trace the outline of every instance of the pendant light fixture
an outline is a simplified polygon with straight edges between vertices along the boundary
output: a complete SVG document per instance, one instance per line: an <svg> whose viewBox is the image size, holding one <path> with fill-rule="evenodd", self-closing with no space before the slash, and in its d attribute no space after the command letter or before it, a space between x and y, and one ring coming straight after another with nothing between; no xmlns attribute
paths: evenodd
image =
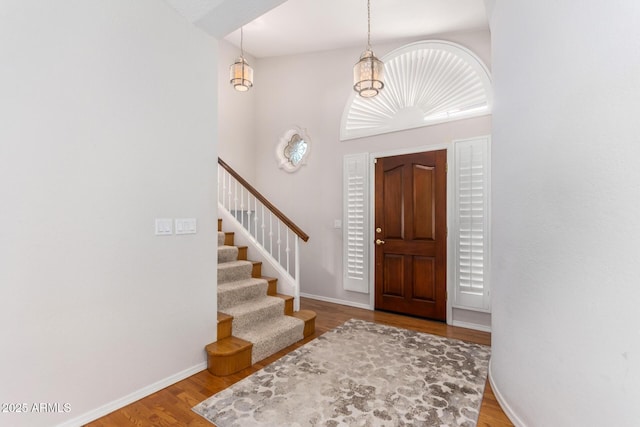
<svg viewBox="0 0 640 427"><path fill-rule="evenodd" d="M241 42L240 40L241 56L230 66L230 83L237 91L246 92L253 86L253 70L244 58L243 43L243 29L241 26Z"/></svg>
<svg viewBox="0 0 640 427"><path fill-rule="evenodd" d="M383 80L384 70L384 64L376 57L371 49L370 38L370 0L367 0L368 25L367 46L365 50L361 55L359 60L355 65L353 70L354 80L354 90L362 97L368 98L376 96L384 86Z"/></svg>

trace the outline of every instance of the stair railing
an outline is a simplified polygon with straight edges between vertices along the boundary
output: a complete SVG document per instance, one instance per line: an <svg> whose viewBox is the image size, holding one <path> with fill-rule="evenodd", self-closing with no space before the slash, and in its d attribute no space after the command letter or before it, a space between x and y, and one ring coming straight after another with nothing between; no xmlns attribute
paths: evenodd
<svg viewBox="0 0 640 427"><path fill-rule="evenodd" d="M258 248L263 256L270 257L273 266L293 289L294 303L294 310L299 311L300 285L300 241L307 242L310 237L219 157L218 159L218 205L229 214L244 229L245 233Z"/></svg>

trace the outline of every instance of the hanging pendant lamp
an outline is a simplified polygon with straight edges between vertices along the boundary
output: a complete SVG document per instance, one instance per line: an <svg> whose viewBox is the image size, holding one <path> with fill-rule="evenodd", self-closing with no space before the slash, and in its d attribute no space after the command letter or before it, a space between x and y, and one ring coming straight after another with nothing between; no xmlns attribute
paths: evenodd
<svg viewBox="0 0 640 427"><path fill-rule="evenodd" d="M384 64L376 57L371 49L370 38L370 0L367 0L368 24L367 46L365 50L361 55L359 60L355 65L353 70L354 80L354 90L362 97L368 98L376 96L384 86L383 80L384 70Z"/></svg>
<svg viewBox="0 0 640 427"><path fill-rule="evenodd" d="M243 29L241 26L241 42L240 40L241 55L230 67L230 83L237 91L246 92L253 86L253 70L244 58L243 43Z"/></svg>

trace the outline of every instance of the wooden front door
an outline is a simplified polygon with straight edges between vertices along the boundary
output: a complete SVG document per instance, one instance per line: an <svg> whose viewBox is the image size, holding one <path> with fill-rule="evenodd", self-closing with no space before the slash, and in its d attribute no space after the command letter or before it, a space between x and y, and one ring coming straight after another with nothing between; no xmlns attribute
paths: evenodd
<svg viewBox="0 0 640 427"><path fill-rule="evenodd" d="M376 159L375 172L375 308L438 320L446 321L446 150L435 151L381 158Z"/></svg>

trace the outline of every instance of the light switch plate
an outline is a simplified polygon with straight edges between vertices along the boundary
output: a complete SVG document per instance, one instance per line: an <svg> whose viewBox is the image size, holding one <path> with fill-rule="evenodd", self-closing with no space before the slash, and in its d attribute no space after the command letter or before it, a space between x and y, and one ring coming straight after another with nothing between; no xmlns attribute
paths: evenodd
<svg viewBox="0 0 640 427"><path fill-rule="evenodd" d="M159 236L166 235L171 235L173 231L172 226L174 221L170 218L155 218L155 234Z"/></svg>
<svg viewBox="0 0 640 427"><path fill-rule="evenodd" d="M197 222L195 218L176 218L175 221L175 235L186 234L195 234L197 231Z"/></svg>

